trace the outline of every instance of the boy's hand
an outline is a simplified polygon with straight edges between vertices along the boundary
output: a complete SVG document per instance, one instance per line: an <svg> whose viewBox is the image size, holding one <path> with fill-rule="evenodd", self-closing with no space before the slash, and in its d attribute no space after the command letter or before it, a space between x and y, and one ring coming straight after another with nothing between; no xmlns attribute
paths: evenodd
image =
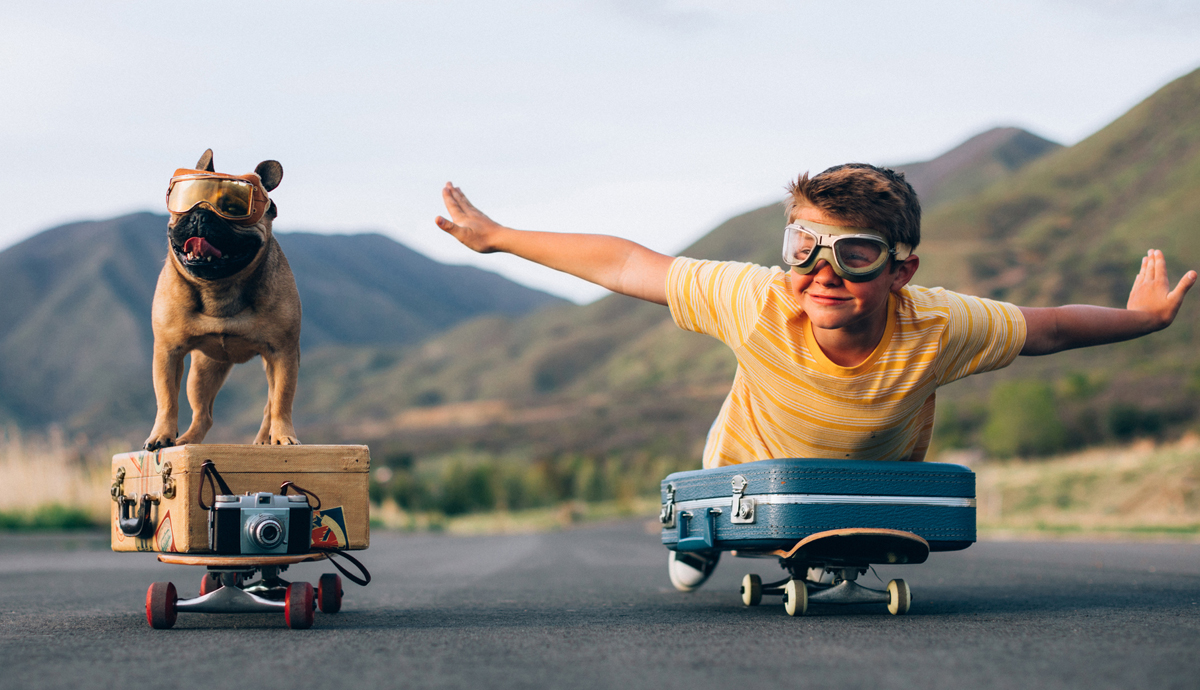
<svg viewBox="0 0 1200 690"><path fill-rule="evenodd" d="M1154 331L1164 328L1172 323L1188 290L1197 282L1197 274L1194 270L1186 273L1172 291L1170 289L1164 255L1161 251L1152 249L1143 257L1140 271L1135 279L1127 305L1127 309L1146 313L1154 320Z"/></svg>
<svg viewBox="0 0 1200 690"><path fill-rule="evenodd" d="M477 209L466 197L462 190L447 182L442 191L443 201L452 220L439 216L434 220L439 228L453 236L466 246L480 253L489 253L498 251L494 237L504 228Z"/></svg>

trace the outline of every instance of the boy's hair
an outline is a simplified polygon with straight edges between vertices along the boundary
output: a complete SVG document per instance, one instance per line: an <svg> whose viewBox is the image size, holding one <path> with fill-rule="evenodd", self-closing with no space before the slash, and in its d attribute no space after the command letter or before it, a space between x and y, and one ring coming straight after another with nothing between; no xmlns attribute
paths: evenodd
<svg viewBox="0 0 1200 690"><path fill-rule="evenodd" d="M874 229L885 234L892 243L905 243L915 250L920 240L920 204L914 189L906 180L903 173L862 163L850 163L832 167L810 178L807 172L788 185L787 213L789 218L796 207L809 205L852 225Z"/></svg>

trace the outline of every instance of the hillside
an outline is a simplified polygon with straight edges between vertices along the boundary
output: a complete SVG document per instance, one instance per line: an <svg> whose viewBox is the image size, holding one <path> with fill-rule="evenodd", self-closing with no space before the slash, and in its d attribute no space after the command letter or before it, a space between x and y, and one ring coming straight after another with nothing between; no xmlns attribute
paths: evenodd
<svg viewBox="0 0 1200 690"><path fill-rule="evenodd" d="M1008 176L1035 160L1061 147L1060 145L1021 129L1012 127L997 127L977 135L933 160L892 166L896 170L902 171L916 190L926 211L951 201L969 196Z"/></svg>
<svg viewBox="0 0 1200 690"><path fill-rule="evenodd" d="M153 340L149 319L154 287L166 253L166 215L140 213L103 221L75 223L47 230L0 253L0 382L0 418L33 427L55 422L72 429L116 434L153 417L154 404L150 381L150 356ZM471 318L490 313L516 315L564 301L475 268L442 265L380 235L324 236L305 232L277 236L296 274L304 310L302 348L307 352L325 345L362 345L399 346L414 343Z"/></svg>
<svg viewBox="0 0 1200 690"><path fill-rule="evenodd" d="M562 306L517 320L494 318L470 322L400 355L394 364L369 371L346 351L338 362L307 361L305 375L321 400L301 411L300 419L330 438L396 438L401 446L426 452L448 445L504 447L522 443L547 454L561 451L560 444L594 453L647 447L647 443L686 447L701 439L727 388L735 366L731 354L718 342L678 330L662 307L615 295L586 306ZM1018 129L999 129L978 136L933 161L909 165L923 194L949 201L957 198L943 186L963 179L991 180L1013 172L997 160L1009 161L1013 170L1058 146ZM775 204L731 218L681 253L692 257L736 259L777 265L780 230L784 224L782 205ZM338 371L337 377L320 371L326 365ZM239 422L248 427L255 421L248 416Z"/></svg>
<svg viewBox="0 0 1200 690"><path fill-rule="evenodd" d="M369 372L348 357L334 362L309 362L307 375L320 382L326 416L305 415L312 432L327 439L364 439L380 445L395 457L444 458L448 452L531 458L618 458L630 468L659 457L665 462L693 462L735 368L731 355L716 341L677 330L663 308L613 296L584 307L559 307L517 320L491 319L464 324ZM1071 302L1122 305L1142 254L1149 245L1167 250L1175 280L1186 266L1200 266L1200 70L1171 83L1101 131L1072 147L1062 148L1018 130L1004 129L984 133L931 162L906 165L926 202L918 282L1032 305ZM1147 435L1175 434L1195 421L1200 390L1200 354L1195 347L1200 302L1194 294L1170 331L1128 343L1020 361L1002 372L968 379L940 391L935 448L999 443L995 452L1052 452L1069 447ZM682 253L689 256L776 263L783 208L774 204L728 220ZM321 368L329 367L356 388L336 384Z"/></svg>

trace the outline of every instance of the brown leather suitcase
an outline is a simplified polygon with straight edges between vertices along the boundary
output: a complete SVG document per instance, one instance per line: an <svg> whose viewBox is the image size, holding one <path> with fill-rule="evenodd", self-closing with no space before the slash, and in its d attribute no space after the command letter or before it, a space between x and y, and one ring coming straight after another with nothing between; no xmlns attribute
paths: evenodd
<svg viewBox="0 0 1200 690"><path fill-rule="evenodd" d="M290 482L319 497L321 508L314 510L311 527L313 546L358 550L369 547L369 510L368 481L370 465L369 449L362 445L300 445L290 446L197 444L113 455L112 463L111 543L113 551L141 551L191 553L209 553L208 511L201 507L202 464L210 460L233 494L264 492L279 494L283 482ZM212 487L205 482L203 503L210 506L214 500Z"/></svg>

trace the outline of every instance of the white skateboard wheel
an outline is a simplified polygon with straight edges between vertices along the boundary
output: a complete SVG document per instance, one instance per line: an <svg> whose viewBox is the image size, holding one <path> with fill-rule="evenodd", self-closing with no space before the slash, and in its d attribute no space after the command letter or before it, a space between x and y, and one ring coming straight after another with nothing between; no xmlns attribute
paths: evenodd
<svg viewBox="0 0 1200 690"><path fill-rule="evenodd" d="M786 612L791 616L801 616L806 613L808 600L807 593L807 587L803 580L790 579L784 586L784 603Z"/></svg>
<svg viewBox="0 0 1200 690"><path fill-rule="evenodd" d="M888 590L890 597L888 608L889 612L894 615L901 615L907 613L911 604L911 591L905 581L901 579L891 580L888 584Z"/></svg>
<svg viewBox="0 0 1200 690"><path fill-rule="evenodd" d="M760 604L762 597L762 584L760 576L756 574L748 574L744 576L741 587L741 596L743 604L747 606L756 606Z"/></svg>

